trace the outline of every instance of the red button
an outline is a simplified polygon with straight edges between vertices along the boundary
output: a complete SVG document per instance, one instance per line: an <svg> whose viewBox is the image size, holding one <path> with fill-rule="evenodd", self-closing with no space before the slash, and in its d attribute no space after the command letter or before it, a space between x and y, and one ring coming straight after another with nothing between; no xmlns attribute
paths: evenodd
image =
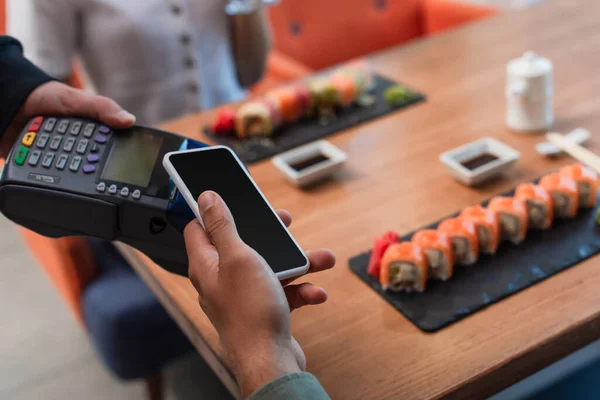
<svg viewBox="0 0 600 400"><path fill-rule="evenodd" d="M43 117L39 116L35 118L34 118L30 124L29 128L28 129L29 132L38 132L41 126L43 121Z"/></svg>

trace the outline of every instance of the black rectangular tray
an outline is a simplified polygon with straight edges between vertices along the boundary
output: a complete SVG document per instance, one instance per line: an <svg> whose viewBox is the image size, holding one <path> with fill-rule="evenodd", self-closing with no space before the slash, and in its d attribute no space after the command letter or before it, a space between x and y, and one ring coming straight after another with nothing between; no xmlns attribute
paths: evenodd
<svg viewBox="0 0 600 400"><path fill-rule="evenodd" d="M387 88L399 84L379 75L374 75L374 88L372 92L375 100L374 104L368 107L353 106L343 110L325 126L315 119L304 119L293 125L286 126L278 130L272 138L255 138L244 140L239 140L233 137L226 137L214 135L208 127L204 127L204 134L209 137L218 144L227 146L234 150L243 162L249 164L260 161L296 147L334 134L365 122L418 103L425 100L425 96L411 89L415 96L402 104L392 107L385 102L383 95Z"/></svg>
<svg viewBox="0 0 600 400"><path fill-rule="evenodd" d="M481 257L477 264L470 266L457 266L451 279L445 282L429 280L425 293L396 293L383 291L379 283L367 273L370 252L353 257L349 262L351 270L363 281L419 328L426 332L435 332L490 305L600 253L600 227L595 223L596 210L582 208L575 219L555 220L553 227L546 231L528 231L525 241L519 245L503 242L495 255ZM416 231L402 237L401 240L409 240ZM421 229L436 228L440 221ZM513 195L512 191L503 195Z"/></svg>

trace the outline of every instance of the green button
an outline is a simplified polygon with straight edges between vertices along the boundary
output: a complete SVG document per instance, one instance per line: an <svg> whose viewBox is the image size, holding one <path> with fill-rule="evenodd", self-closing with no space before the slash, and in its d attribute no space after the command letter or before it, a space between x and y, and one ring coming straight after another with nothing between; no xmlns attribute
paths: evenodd
<svg viewBox="0 0 600 400"><path fill-rule="evenodd" d="M15 163L20 166L23 165L29 152L29 149L23 145L21 145L18 149L15 156Z"/></svg>

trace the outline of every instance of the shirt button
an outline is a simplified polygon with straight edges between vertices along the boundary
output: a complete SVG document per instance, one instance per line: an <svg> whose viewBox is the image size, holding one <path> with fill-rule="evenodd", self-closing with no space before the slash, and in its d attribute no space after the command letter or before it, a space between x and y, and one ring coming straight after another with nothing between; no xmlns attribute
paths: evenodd
<svg viewBox="0 0 600 400"><path fill-rule="evenodd" d="M182 36L181 34L180 40L183 45L187 45L191 42L191 38L189 34L183 34Z"/></svg>
<svg viewBox="0 0 600 400"><path fill-rule="evenodd" d="M189 57L185 59L184 64L186 68L191 69L194 67L194 62L193 58Z"/></svg>
<svg viewBox="0 0 600 400"><path fill-rule="evenodd" d="M188 87L188 90L193 93L197 93L199 88L197 84L195 83L190 83Z"/></svg>
<svg viewBox="0 0 600 400"><path fill-rule="evenodd" d="M172 5L171 8L171 12L176 15L179 15L181 12L181 7L180 7L177 5Z"/></svg>

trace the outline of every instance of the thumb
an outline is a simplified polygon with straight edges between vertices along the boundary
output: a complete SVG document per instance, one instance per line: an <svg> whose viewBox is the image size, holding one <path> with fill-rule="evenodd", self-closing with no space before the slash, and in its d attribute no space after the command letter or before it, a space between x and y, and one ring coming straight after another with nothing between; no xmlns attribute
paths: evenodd
<svg viewBox="0 0 600 400"><path fill-rule="evenodd" d="M238 234L236 226L230 211L225 203L219 195L211 191L207 191L202 193L198 200L198 205L206 233L220 254L227 249L239 244L241 240Z"/></svg>
<svg viewBox="0 0 600 400"><path fill-rule="evenodd" d="M56 82L50 82L41 86L32 93L32 98L28 105L35 109L34 115L41 115L45 114L50 115L73 116L97 120L110 126L117 129L131 127L135 122L135 116L125 110L114 101L106 97L96 95Z"/></svg>

